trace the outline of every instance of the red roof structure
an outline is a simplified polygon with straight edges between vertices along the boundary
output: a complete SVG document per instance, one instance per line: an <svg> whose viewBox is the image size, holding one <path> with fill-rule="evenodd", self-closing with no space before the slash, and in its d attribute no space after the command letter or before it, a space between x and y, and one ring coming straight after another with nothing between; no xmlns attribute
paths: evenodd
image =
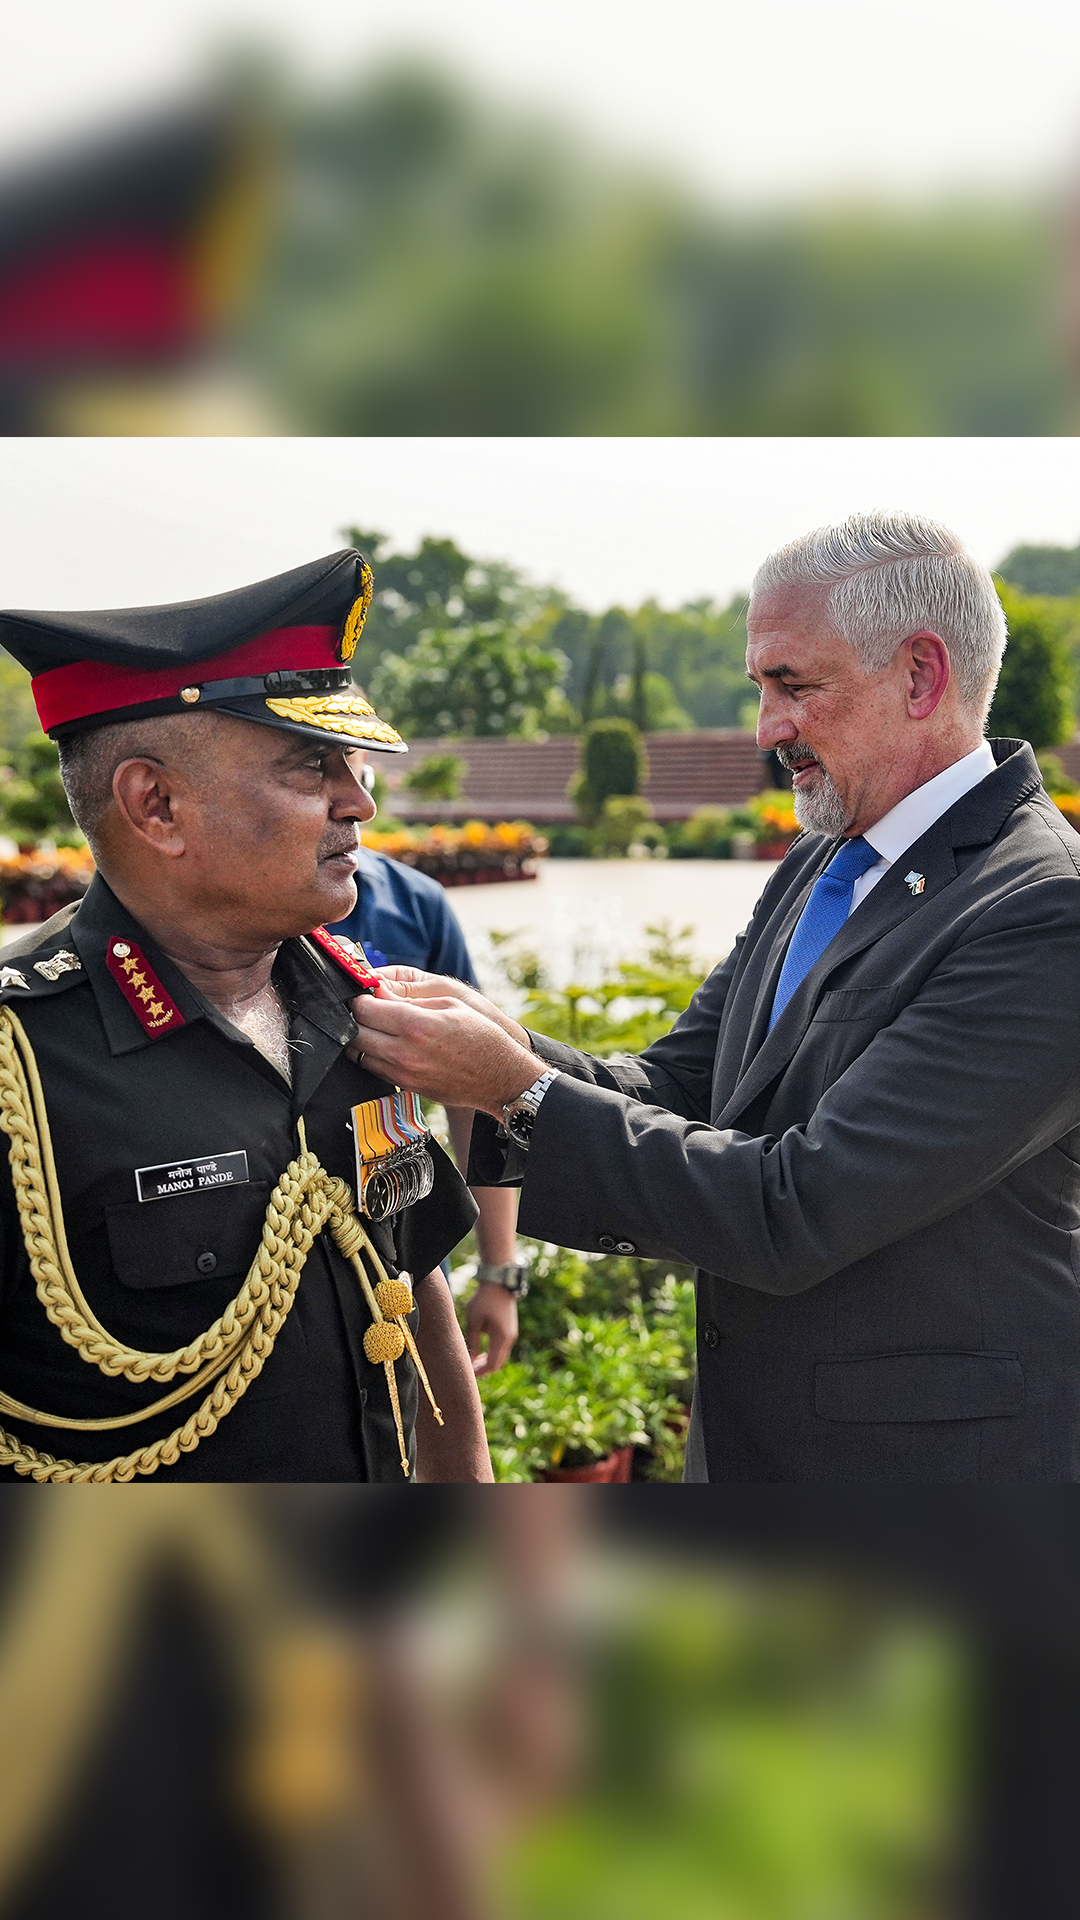
<svg viewBox="0 0 1080 1920"><path fill-rule="evenodd" d="M578 765L579 743L575 736L555 736L541 742L481 738L458 741L435 739L410 740L408 756L380 759L379 766L389 789L384 811L405 822L526 819L538 825L573 822L577 816L565 790ZM768 762L751 733L731 728L686 732L664 732L645 735L650 774L643 793L660 822L684 820L704 805L737 806L768 784ZM452 754L466 764L462 794L452 802L423 800L401 788L403 776L434 754Z"/></svg>

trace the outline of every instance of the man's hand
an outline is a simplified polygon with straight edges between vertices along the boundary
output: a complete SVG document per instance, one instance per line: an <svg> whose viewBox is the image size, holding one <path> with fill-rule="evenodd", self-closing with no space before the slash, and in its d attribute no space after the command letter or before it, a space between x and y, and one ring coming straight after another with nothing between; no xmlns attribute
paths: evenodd
<svg viewBox="0 0 1080 1920"><path fill-rule="evenodd" d="M463 1002L460 993L406 1000L394 991L385 996L360 995L351 1005L361 1033L348 1050L353 1059L363 1059L376 1075L448 1106L469 1107L501 1117L502 1108L533 1083L542 1069L529 1047L525 1030L504 1016L492 1017L498 1010L480 1012Z"/></svg>
<svg viewBox="0 0 1080 1920"><path fill-rule="evenodd" d="M510 1035L528 1044L523 1027L476 989L452 976L440 976L415 968L403 966L392 966L379 970L379 979L397 997L422 1004L431 999L455 998L503 1028Z"/></svg>
<svg viewBox="0 0 1080 1920"><path fill-rule="evenodd" d="M516 1298L505 1288L493 1283L481 1283L476 1288L468 1304L466 1315L466 1342L474 1372L478 1377L499 1370L508 1359L519 1333ZM481 1347L485 1334L488 1342L486 1352Z"/></svg>

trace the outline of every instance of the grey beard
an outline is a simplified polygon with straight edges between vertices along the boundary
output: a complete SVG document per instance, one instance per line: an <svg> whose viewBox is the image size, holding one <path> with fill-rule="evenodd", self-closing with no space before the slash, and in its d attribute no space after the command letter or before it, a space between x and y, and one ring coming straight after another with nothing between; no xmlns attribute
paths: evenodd
<svg viewBox="0 0 1080 1920"><path fill-rule="evenodd" d="M835 837L845 832L849 823L846 807L835 785L826 771L819 763L820 780L817 788L812 790L795 790L793 797L795 815L800 826L807 830Z"/></svg>

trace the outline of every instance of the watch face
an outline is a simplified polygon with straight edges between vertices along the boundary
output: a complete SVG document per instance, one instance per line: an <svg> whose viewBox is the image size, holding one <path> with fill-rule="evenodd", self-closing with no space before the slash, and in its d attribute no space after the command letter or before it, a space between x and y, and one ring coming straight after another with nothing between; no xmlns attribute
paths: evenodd
<svg viewBox="0 0 1080 1920"><path fill-rule="evenodd" d="M529 1109L523 1108L511 1112L507 1119L507 1130L513 1140L519 1145L527 1148L530 1143L534 1124L535 1116Z"/></svg>

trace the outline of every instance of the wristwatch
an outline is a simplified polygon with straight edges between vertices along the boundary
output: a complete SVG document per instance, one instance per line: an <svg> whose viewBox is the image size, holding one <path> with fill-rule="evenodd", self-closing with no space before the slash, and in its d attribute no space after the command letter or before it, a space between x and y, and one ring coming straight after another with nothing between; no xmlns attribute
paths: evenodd
<svg viewBox="0 0 1080 1920"><path fill-rule="evenodd" d="M479 1262L476 1275L477 1284L495 1284L517 1299L525 1298L529 1290L529 1262L520 1256L513 1261L502 1265Z"/></svg>
<svg viewBox="0 0 1080 1920"><path fill-rule="evenodd" d="M555 1069L548 1069L528 1088L502 1109L504 1129L511 1139L522 1149L527 1151L530 1145L537 1111L544 1096L559 1074Z"/></svg>

